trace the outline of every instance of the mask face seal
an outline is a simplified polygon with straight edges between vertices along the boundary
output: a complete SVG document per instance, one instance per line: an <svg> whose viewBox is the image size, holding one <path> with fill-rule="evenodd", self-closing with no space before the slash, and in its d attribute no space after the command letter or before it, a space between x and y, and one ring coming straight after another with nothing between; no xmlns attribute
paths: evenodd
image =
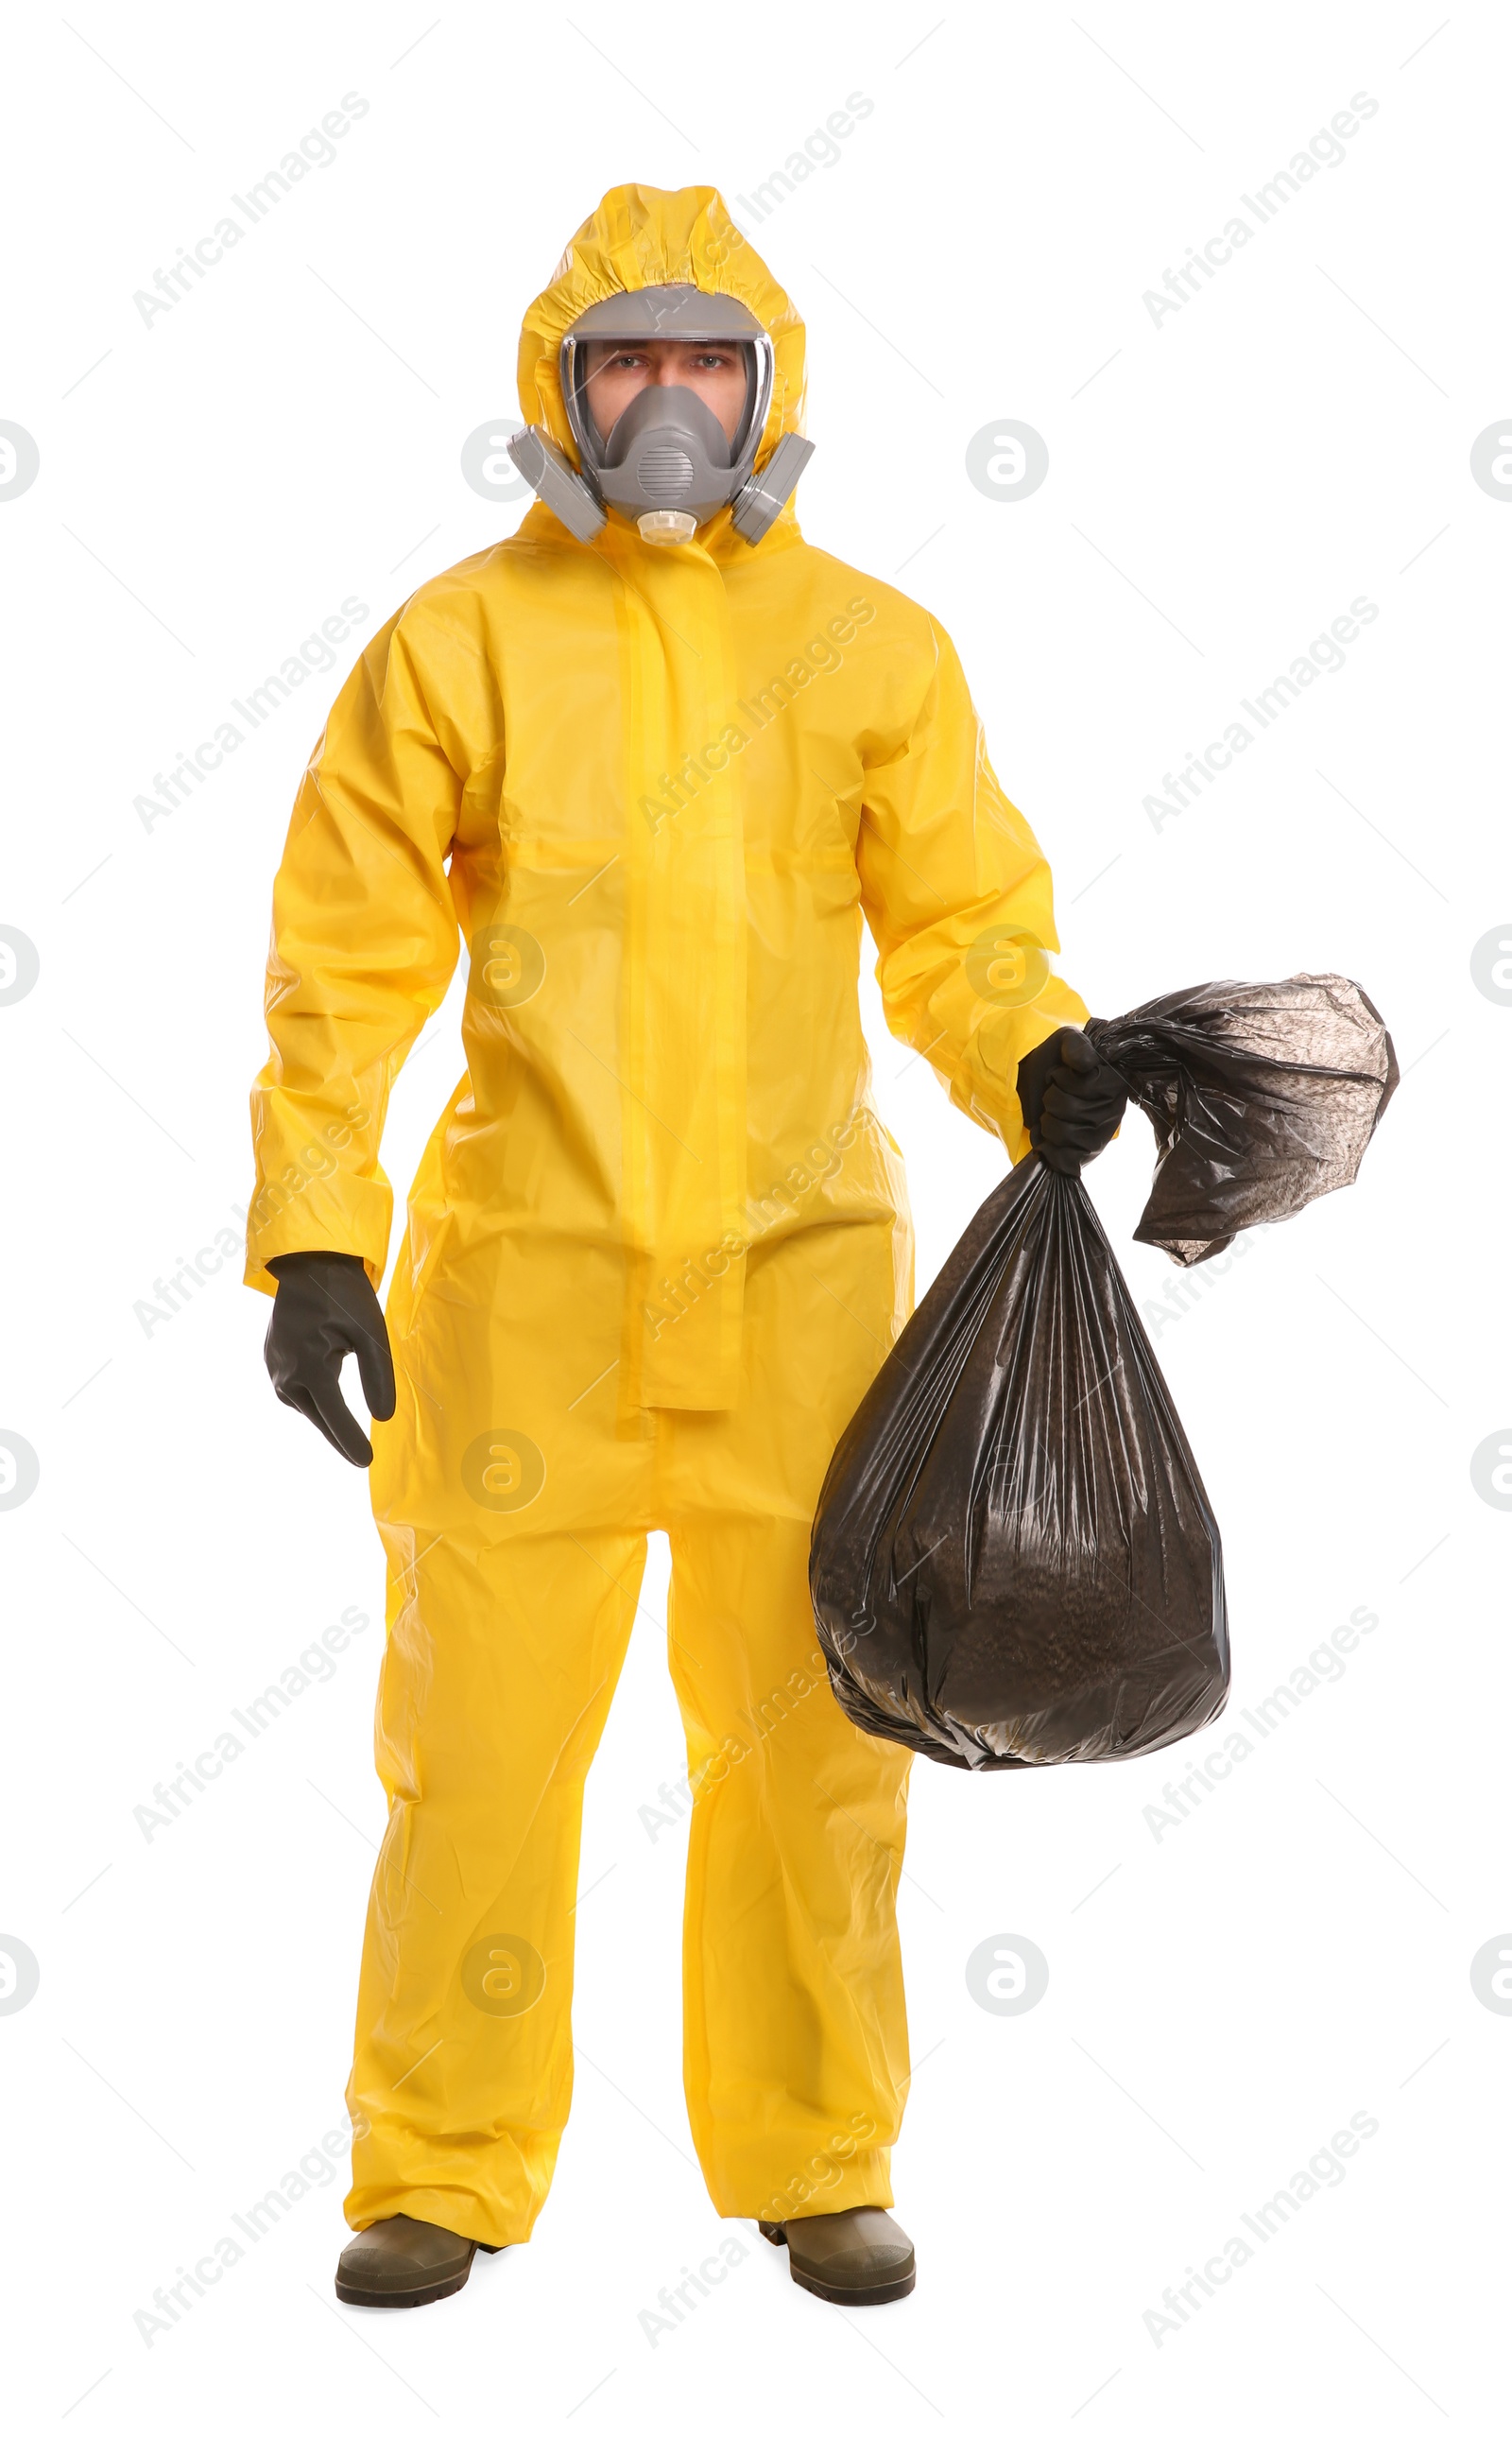
<svg viewBox="0 0 1512 2437"><path fill-rule="evenodd" d="M685 286L665 286L620 293L587 308L565 336L560 353L562 391L582 469L580 474L545 434L532 429L507 444L521 471L578 538L589 541L605 522L604 502L635 523L643 540L673 545L691 539L701 524L733 502L735 528L753 545L770 529L811 453L811 443L787 434L756 479L754 467L771 400L774 368L772 342L754 315L735 298ZM733 440L695 391L679 385L649 384L634 396L605 437L592 414L586 373L587 342L643 345L653 340L739 346L746 368L746 397Z"/></svg>

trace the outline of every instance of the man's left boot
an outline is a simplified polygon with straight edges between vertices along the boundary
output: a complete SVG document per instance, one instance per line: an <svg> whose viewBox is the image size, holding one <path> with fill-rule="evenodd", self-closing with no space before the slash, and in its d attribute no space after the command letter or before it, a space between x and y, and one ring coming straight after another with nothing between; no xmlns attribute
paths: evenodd
<svg viewBox="0 0 1512 2437"><path fill-rule="evenodd" d="M772 2223L758 2221L758 2231L771 2244L789 2248L791 2279L807 2290L830 2303L857 2306L885 2304L911 2294L915 2285L915 2255L911 2240L886 2211L873 2206L860 2206L838 2212Z"/></svg>

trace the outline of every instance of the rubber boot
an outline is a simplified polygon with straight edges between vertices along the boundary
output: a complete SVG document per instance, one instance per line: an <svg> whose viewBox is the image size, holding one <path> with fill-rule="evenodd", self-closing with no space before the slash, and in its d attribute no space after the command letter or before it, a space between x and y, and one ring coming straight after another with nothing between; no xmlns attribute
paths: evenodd
<svg viewBox="0 0 1512 2437"><path fill-rule="evenodd" d="M428 2222L399 2214L371 2225L354 2238L341 2253L336 2277L337 2298L350 2305L391 2308L416 2307L450 2295L466 2284L476 2250L493 2253L500 2246L482 2245Z"/></svg>
<svg viewBox="0 0 1512 2437"><path fill-rule="evenodd" d="M900 2299L914 2290L915 2254L910 2238L884 2209L862 2206L834 2213L757 2225L760 2233L771 2244L788 2247L791 2279L808 2291L830 2303L853 2306L879 2305Z"/></svg>

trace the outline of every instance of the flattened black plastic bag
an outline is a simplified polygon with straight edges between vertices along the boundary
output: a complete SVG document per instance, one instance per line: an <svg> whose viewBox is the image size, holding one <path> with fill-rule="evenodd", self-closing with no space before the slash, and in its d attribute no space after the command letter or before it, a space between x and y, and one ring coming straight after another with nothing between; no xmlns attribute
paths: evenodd
<svg viewBox="0 0 1512 2437"><path fill-rule="evenodd" d="M1166 995L1117 1020L1088 1022L1087 1037L1120 1073L1156 1131L1157 1153L1154 1187L1134 1236L1188 1267L1223 1251L1243 1227L1283 1219L1322 1195L1352 1183L1368 1142L1399 1078L1390 1036L1366 993L1343 976L1300 974L1266 986L1219 982Z"/></svg>
<svg viewBox="0 0 1512 2437"><path fill-rule="evenodd" d="M1134 1757L1182 1738L1216 1717L1227 1694L1229 1655L1220 1535L1192 1455L1115 1256L1080 1180L1058 1176L1032 1154L987 1198L896 1343L836 1450L819 1500L811 1544L810 1591L832 1685L845 1713L864 1730L953 1765L985 1769ZM1298 974L1273 986L1215 983L1171 994L1086 1030L1153 1121L1159 1146L1154 1187L1135 1236L1188 1266L1221 1251L1243 1226L1283 1218L1350 1181L1399 1076L1388 1033L1364 992L1342 976Z"/></svg>

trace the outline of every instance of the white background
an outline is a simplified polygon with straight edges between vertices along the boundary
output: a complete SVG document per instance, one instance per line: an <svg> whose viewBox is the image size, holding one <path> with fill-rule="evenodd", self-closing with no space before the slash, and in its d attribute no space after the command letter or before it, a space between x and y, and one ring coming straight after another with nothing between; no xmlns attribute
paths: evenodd
<svg viewBox="0 0 1512 2437"><path fill-rule="evenodd" d="M1508 1517L1471 1487L1471 1452L1511 1420L1503 1237L1507 1008L1472 983L1471 948L1506 917L1505 596L1512 507L1471 481L1470 445L1506 409L1505 16L1489 6L1116 7L764 11L377 6L106 9L13 18L3 104L8 291L0 412L37 440L38 480L4 501L5 922L36 943L41 979L1 1012L9 1230L2 1426L36 1448L41 1485L0 1517L6 1574L3 1932L38 1956L39 1992L0 2021L7 2099L4 2402L16 2429L322 2428L982 2426L1118 2431L1487 2426L1503 2395L1508 2019L1475 1997L1470 1959L1512 1923L1503 1802ZM863 2316L810 2301L744 2224L744 2259L686 2322L652 2342L640 2316L720 2235L691 2157L678 2074L680 1829L651 1837L638 1815L681 1771L657 1561L586 1806L573 2118L539 2232L437 2309L357 2316L332 2300L341 2183L318 2188L150 2344L132 2318L340 2121L363 1902L382 1811L369 1744L382 1578L363 1482L271 1395L259 1353L269 1310L226 1271L149 1336L132 1307L245 1202L269 892L296 780L348 659L413 586L518 520L462 483L464 437L513 413L519 317L602 190L622 179L749 193L857 92L874 110L752 235L809 327L809 537L927 603L959 643L1002 777L1055 866L1066 972L1101 1014L1191 980L1341 969L1378 999L1406 1074L1360 1180L1162 1306L1178 1272L1130 1241L1151 1162L1137 1116L1089 1182L1143 1306L1225 1532L1237 1665L1230 1719L1193 1745L1126 1766L973 1780L918 1762L902 1912L916 2078L895 2179L921 2268L913 2299ZM866 982L881 1103L911 1158L925 1285L1002 1164L882 1029ZM368 605L360 633L178 812L147 831L132 802L351 594ZM350 1606L373 1626L178 1822L145 1841L132 1809ZM1363 594L1380 616L1208 793L1157 832L1141 800ZM354 90L369 114L174 310L144 327L131 295ZM1354 1655L1178 1827L1155 1835L1144 1810L1357 1608L1380 1619ZM1378 112L1182 310L1155 323L1141 298L1362 92ZM1358 2111L1379 2124L1347 2168L1173 2333L1144 2319ZM455 1003L439 1014L395 1094L385 1157L401 1187L459 1069ZM1031 1937L1050 1959L1044 2001L1006 2019L972 2002L965 1958L999 1934ZM1050 478L1017 504L969 485L967 442L1004 416L1044 434Z"/></svg>

